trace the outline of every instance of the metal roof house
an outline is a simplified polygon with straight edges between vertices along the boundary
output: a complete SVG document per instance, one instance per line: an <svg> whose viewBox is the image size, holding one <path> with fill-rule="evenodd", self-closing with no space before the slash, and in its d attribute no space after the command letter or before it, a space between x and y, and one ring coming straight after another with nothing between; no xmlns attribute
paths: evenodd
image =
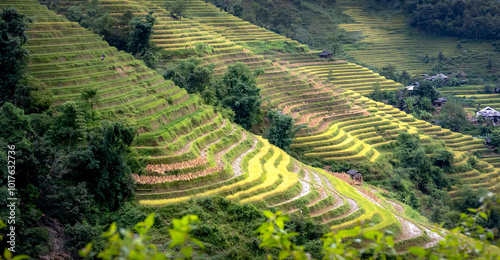
<svg viewBox="0 0 500 260"><path fill-rule="evenodd" d="M324 50L326 51L324 51L321 53L319 55L320 58L330 58L332 57L332 53L328 51Z"/></svg>
<svg viewBox="0 0 500 260"><path fill-rule="evenodd" d="M483 109L477 112L476 115L479 116L481 115L482 116L485 118L494 119L498 119L496 118L500 117L500 112L491 108L491 107L488 106Z"/></svg>
<svg viewBox="0 0 500 260"><path fill-rule="evenodd" d="M445 98L440 98L438 99L433 101L433 105L435 106L439 106L439 107L443 105L449 100Z"/></svg>
<svg viewBox="0 0 500 260"><path fill-rule="evenodd" d="M432 76L425 78L425 80L433 81L438 79L442 79L445 83L449 78L449 77L441 73L437 74L436 74Z"/></svg>
<svg viewBox="0 0 500 260"><path fill-rule="evenodd" d="M356 170L352 169L348 171L347 170L347 174L349 174L352 178L355 174L359 173L361 173Z"/></svg>

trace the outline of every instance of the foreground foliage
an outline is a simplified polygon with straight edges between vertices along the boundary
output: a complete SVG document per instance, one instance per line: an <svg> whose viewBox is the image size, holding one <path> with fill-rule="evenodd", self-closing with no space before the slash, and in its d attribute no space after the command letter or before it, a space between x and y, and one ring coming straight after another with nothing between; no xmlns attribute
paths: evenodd
<svg viewBox="0 0 500 260"><path fill-rule="evenodd" d="M267 221L259 226L256 231L259 235L260 243L259 247L266 249L266 259L311 259L315 258L326 259L382 259L393 258L402 259L395 251L392 233L388 231L384 232L373 230L368 231L369 224L360 224L348 230L338 230L325 234L321 239L322 243L320 256L314 256L304 247L296 244L294 238L300 235L299 233L287 231L289 225L289 218L278 212L263 211ZM134 229L139 234L134 236L132 231L124 229L117 230L117 226L113 223L108 231L102 235L109 240L105 249L98 253L92 250L92 244L88 244L86 248L81 251L82 256L96 256L101 259L114 259L118 258L139 259L165 259L175 257L179 259L190 259L195 253L193 249L204 250L206 237L201 237L202 242L192 236L204 225L196 215L187 215L179 219L173 219L173 225L168 230L171 241L166 252L161 252L155 245L150 243L150 237L145 235L152 228L155 214L151 214L145 221L137 224ZM484 229L479 223L487 219L496 204L500 203L500 201L491 193L481 199L483 204L478 209L469 209L471 215L462 214L460 226L448 232L438 228L437 230L444 239L440 241L434 249L415 247L408 248L412 258L423 259L499 259L498 250L490 246L489 241L494 237L494 230ZM172 248L178 249L174 252Z"/></svg>

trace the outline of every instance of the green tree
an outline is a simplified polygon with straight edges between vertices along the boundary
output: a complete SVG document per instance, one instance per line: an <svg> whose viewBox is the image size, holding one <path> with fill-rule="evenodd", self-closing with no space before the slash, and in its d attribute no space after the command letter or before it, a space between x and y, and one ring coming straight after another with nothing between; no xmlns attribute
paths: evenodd
<svg viewBox="0 0 500 260"><path fill-rule="evenodd" d="M270 126L268 127L264 137L268 139L270 143L288 152L288 150L293 141L295 134L300 128L294 129L294 122L293 118L289 115L284 114L279 111L274 110L270 110L267 115L270 122Z"/></svg>
<svg viewBox="0 0 500 260"><path fill-rule="evenodd" d="M414 93L421 98L426 97L433 101L437 99L439 95L439 93L436 89L436 88L431 82L427 81L423 81L419 86L414 89Z"/></svg>
<svg viewBox="0 0 500 260"><path fill-rule="evenodd" d="M373 91L370 95L370 99L371 98L377 101L382 101L384 98L383 92L382 92L380 87L380 83L378 81L372 84Z"/></svg>
<svg viewBox="0 0 500 260"><path fill-rule="evenodd" d="M175 2L168 2L166 6L166 9L169 10L171 15L176 15L180 20L190 3L190 0L175 0Z"/></svg>
<svg viewBox="0 0 500 260"><path fill-rule="evenodd" d="M121 123L113 123L106 121L102 121L100 126L95 128L88 133L85 148L72 151L68 155L68 166L71 170L70 178L73 180L87 183L87 187L93 195L97 203L104 209L116 210L132 195L134 187L129 160L135 160L127 154L130 154L129 146L133 140L136 130Z"/></svg>
<svg viewBox="0 0 500 260"><path fill-rule="evenodd" d="M99 259L127 259L162 260L171 259L176 255L172 248L178 246L183 257L174 259L190 259L193 253L193 247L187 243L197 244L201 249L205 246L197 239L189 235L196 227L199 222L197 215L187 215L180 219L173 219L173 228L167 229L172 242L170 243L168 252L160 252L155 245L150 242L151 238L148 234L154 224L154 213L151 214L142 222L137 223L134 228L135 233L131 230L122 228L118 229L116 223L111 224L108 232L104 233L102 236L108 239L107 245L102 251L98 252L93 251L93 244L89 243L85 248L80 251L80 257L96 257Z"/></svg>
<svg viewBox="0 0 500 260"><path fill-rule="evenodd" d="M450 129L450 130L458 132L463 129L470 124L467 119L467 115L462 106L458 103L453 100L448 100L445 104L441 110L439 118L440 124L442 127Z"/></svg>
<svg viewBox="0 0 500 260"><path fill-rule="evenodd" d="M174 66L167 69L164 75L163 75L165 79L169 79L173 81L177 86L184 88L190 93L203 93L206 89L212 85L212 70L214 66L213 64L206 66L202 65L202 60L196 57L190 57L189 59L180 61L177 66Z"/></svg>
<svg viewBox="0 0 500 260"><path fill-rule="evenodd" d="M385 76L386 78L395 80L396 78L396 68L395 66L391 64L387 64L381 68L380 75Z"/></svg>
<svg viewBox="0 0 500 260"><path fill-rule="evenodd" d="M65 14L66 18L68 18L68 20L80 23L83 18L83 11L81 6L72 6L68 8Z"/></svg>
<svg viewBox="0 0 500 260"><path fill-rule="evenodd" d="M341 41L337 40L332 42L331 46L333 57L335 60L339 54L340 53L343 51L344 47L343 43Z"/></svg>
<svg viewBox="0 0 500 260"><path fill-rule="evenodd" d="M1 11L0 16L0 101L0 105L8 101L15 103L17 102L14 98L16 90L20 80L24 77L26 67L29 57L27 50L22 46L28 42L28 36L26 32L30 20L25 14L19 13L16 9L10 8L6 8Z"/></svg>
<svg viewBox="0 0 500 260"><path fill-rule="evenodd" d="M199 66L194 69L192 73L190 73L187 79L187 86L186 88L189 93L202 93L210 83L211 81L212 72L211 69L204 66Z"/></svg>
<svg viewBox="0 0 500 260"><path fill-rule="evenodd" d="M410 83L411 78L411 74L409 73L405 70L403 70L398 76L398 81L402 83L402 84L406 86L407 85Z"/></svg>
<svg viewBox="0 0 500 260"><path fill-rule="evenodd" d="M410 96L405 98L406 110L407 113L413 113L415 109L416 101L416 99L415 98Z"/></svg>
<svg viewBox="0 0 500 260"><path fill-rule="evenodd" d="M88 88L81 91L81 97L84 102L88 103L90 108L93 109L94 107L94 105L96 105L100 104L100 96L98 92L100 90L97 88Z"/></svg>
<svg viewBox="0 0 500 260"><path fill-rule="evenodd" d="M260 90L257 86L255 78L259 72L253 73L242 63L241 62L229 66L227 71L223 76L219 87L216 88L216 94L222 105L233 110L235 114L234 119L235 123L239 124L248 130L256 123L257 116L260 112L261 97L260 96Z"/></svg>
<svg viewBox="0 0 500 260"><path fill-rule="evenodd" d="M491 94L493 89L492 86L488 85L485 85L484 88L485 93L487 94Z"/></svg>
<svg viewBox="0 0 500 260"><path fill-rule="evenodd" d="M153 34L153 27L156 22L156 16L153 16L154 12L150 11L144 18L135 17L129 21L129 25L133 30L130 32L128 46L128 51L135 55L136 54L144 54L151 46L150 39Z"/></svg>
<svg viewBox="0 0 500 260"><path fill-rule="evenodd" d="M451 152L444 149L440 149L440 150L435 151L434 161L435 165L436 165L442 168L449 167L453 161L454 156Z"/></svg>

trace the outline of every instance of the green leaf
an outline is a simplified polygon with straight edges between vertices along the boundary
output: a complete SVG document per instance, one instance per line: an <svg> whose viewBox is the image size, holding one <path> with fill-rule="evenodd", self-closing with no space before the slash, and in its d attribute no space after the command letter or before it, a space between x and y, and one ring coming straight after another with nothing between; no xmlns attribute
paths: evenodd
<svg viewBox="0 0 500 260"><path fill-rule="evenodd" d="M279 255L279 259L281 260L286 258L291 254L287 251L284 250L280 251Z"/></svg>
<svg viewBox="0 0 500 260"><path fill-rule="evenodd" d="M79 251L79 255L82 257L84 257L88 255L91 250L92 246L92 243L88 243L85 247L85 248Z"/></svg>
<svg viewBox="0 0 500 260"><path fill-rule="evenodd" d="M480 212L479 215L486 220L488 219L488 217L486 213L484 212Z"/></svg>
<svg viewBox="0 0 500 260"><path fill-rule="evenodd" d="M425 257L426 254L426 250L422 248L418 247L410 247L409 250L409 252L422 258Z"/></svg>
<svg viewBox="0 0 500 260"><path fill-rule="evenodd" d="M171 248L177 245L180 245L184 243L185 241L185 235L183 232L172 229L169 229L168 231L171 237L172 241L172 242L169 247Z"/></svg>
<svg viewBox="0 0 500 260"><path fill-rule="evenodd" d="M276 220L276 224L282 231L284 228L284 222L282 218L281 217Z"/></svg>
<svg viewBox="0 0 500 260"><path fill-rule="evenodd" d="M394 245L393 237L391 236L390 236L386 238L386 242L388 246L393 247Z"/></svg>
<svg viewBox="0 0 500 260"><path fill-rule="evenodd" d="M201 247L201 248L205 248L204 244L199 240L195 238L192 238L191 236L190 240L194 243Z"/></svg>
<svg viewBox="0 0 500 260"><path fill-rule="evenodd" d="M367 238L373 240L375 240L375 238L377 235L378 234L381 232L377 231L367 231L369 232L365 232L363 235Z"/></svg>
<svg viewBox="0 0 500 260"><path fill-rule="evenodd" d="M113 222L110 226L109 231L107 232L102 234L103 237L109 237L113 235L113 233L114 235L117 229L116 223Z"/></svg>
<svg viewBox="0 0 500 260"><path fill-rule="evenodd" d="M271 218L275 215L271 212L269 211L265 211L263 212L266 217L269 218Z"/></svg>
<svg viewBox="0 0 500 260"><path fill-rule="evenodd" d="M154 216L155 214L153 213L151 214L146 218L144 222L147 228L148 229L152 227L154 223Z"/></svg>
<svg viewBox="0 0 500 260"><path fill-rule="evenodd" d="M190 258L192 253L193 249L192 247L185 247L181 249L182 254L185 256L187 257L185 258Z"/></svg>
<svg viewBox="0 0 500 260"><path fill-rule="evenodd" d="M480 251L483 250L483 243L477 242L475 244L475 249Z"/></svg>
<svg viewBox="0 0 500 260"><path fill-rule="evenodd" d="M0 229L3 229L4 227L8 227L7 226L1 219L0 222Z"/></svg>
<svg viewBox="0 0 500 260"><path fill-rule="evenodd" d="M359 227L355 227L355 228L347 230L340 230L337 234L338 237L340 238L353 237L359 235L360 228Z"/></svg>
<svg viewBox="0 0 500 260"><path fill-rule="evenodd" d="M6 248L5 247L4 253L4 255L3 253L5 259L11 259L12 257L12 253Z"/></svg>

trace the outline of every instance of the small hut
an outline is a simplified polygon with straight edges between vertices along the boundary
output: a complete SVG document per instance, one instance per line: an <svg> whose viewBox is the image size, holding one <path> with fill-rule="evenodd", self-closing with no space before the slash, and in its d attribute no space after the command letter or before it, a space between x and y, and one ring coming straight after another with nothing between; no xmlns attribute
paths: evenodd
<svg viewBox="0 0 500 260"><path fill-rule="evenodd" d="M440 98L438 99L433 101L433 105L437 107L440 107L444 105L448 100L449 99L444 98Z"/></svg>
<svg viewBox="0 0 500 260"><path fill-rule="evenodd" d="M324 50L326 51L324 51L321 53L319 55L320 58L326 58L324 59L330 58L332 57L332 53L328 51Z"/></svg>
<svg viewBox="0 0 500 260"><path fill-rule="evenodd" d="M449 77L441 73L428 77L426 77L425 80L434 81L440 79L444 81L442 82L447 82L449 78Z"/></svg>
<svg viewBox="0 0 500 260"><path fill-rule="evenodd" d="M361 172L360 172L356 170L352 169L348 171L347 170L347 174L349 174L351 178L352 179L353 179L355 183L354 184L358 185L362 185L363 181Z"/></svg>

